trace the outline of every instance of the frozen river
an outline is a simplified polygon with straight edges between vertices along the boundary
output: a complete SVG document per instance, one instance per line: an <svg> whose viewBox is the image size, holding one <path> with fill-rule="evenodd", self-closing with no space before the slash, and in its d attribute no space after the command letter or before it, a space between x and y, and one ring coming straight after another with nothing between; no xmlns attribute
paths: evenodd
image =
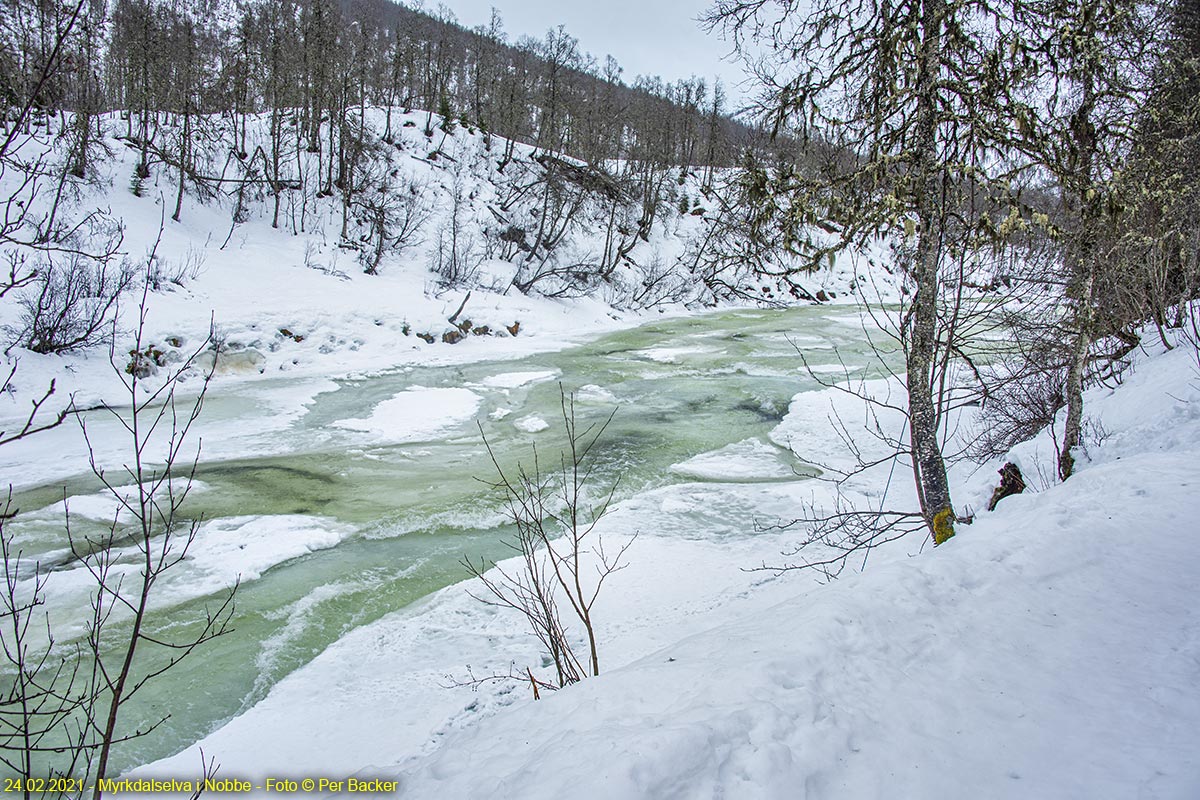
<svg viewBox="0 0 1200 800"><path fill-rule="evenodd" d="M802 366L797 347L816 372L840 373L839 360L855 371L867 363L865 339L854 307L808 307L785 310L740 310L658 321L551 354L450 366L411 367L358 380L269 379L215 388L206 401L200 427L205 446L186 513L204 520L192 553L157 589L154 630L179 632L240 575L234 630L146 688L122 718L126 730L171 716L153 735L121 746L114 761L120 770L177 752L260 702L274 685L350 632L466 577L462 558L504 558L505 519L500 498L483 482L495 476L479 432L480 426L506 469L529 456L531 443L543 454L556 454L563 441L559 388L575 393L578 415L584 424L616 414L600 446L597 486L619 480L619 501L675 484L800 481L814 472L768 438L796 393L818 387ZM58 565L49 590L57 608L78 608L75 620L59 611L55 629L78 632L86 601L86 575L65 557L61 503L63 480L21 492L17 499L26 513L14 528L25 550ZM702 533L746 530L751 524L739 504L680 505L676 519ZM112 512L92 481L81 477L68 481L74 527L101 526ZM102 456L119 465L119 443L98 415L92 423Z"/></svg>

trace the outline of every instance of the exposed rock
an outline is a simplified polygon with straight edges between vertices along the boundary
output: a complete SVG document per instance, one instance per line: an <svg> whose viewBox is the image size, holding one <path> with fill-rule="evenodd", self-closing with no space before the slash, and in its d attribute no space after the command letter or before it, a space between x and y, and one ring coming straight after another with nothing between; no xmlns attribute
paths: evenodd
<svg viewBox="0 0 1200 800"><path fill-rule="evenodd" d="M505 326L510 335L517 336L520 330L521 323L517 321L510 326Z"/></svg>
<svg viewBox="0 0 1200 800"><path fill-rule="evenodd" d="M1013 462L1008 462L997 472L1002 477L999 485L994 491L988 505L988 510L992 511L1002 499L1011 495L1023 493L1026 487L1023 477L1018 467Z"/></svg>
<svg viewBox="0 0 1200 800"><path fill-rule="evenodd" d="M157 374L159 364L156 355L162 355L159 351L154 350L152 346L141 352L135 349L129 351L130 360L125 369L125 373L141 380Z"/></svg>
<svg viewBox="0 0 1200 800"><path fill-rule="evenodd" d="M261 373L265 370L266 357L260 352L252 348L234 351L228 350L218 353L212 350L205 351L197 356L193 363L194 367L204 373L212 372L218 375L227 375Z"/></svg>

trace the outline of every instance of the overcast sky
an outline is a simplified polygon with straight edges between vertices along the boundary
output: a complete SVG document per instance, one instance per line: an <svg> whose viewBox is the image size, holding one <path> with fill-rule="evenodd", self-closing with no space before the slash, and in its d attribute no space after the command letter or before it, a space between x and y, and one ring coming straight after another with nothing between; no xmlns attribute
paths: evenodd
<svg viewBox="0 0 1200 800"><path fill-rule="evenodd" d="M731 98L743 94L735 87L742 79L742 71L737 65L721 59L731 48L717 36L706 34L697 21L710 4L707 0L440 0L453 11L459 22L469 27L486 24L494 6L500 12L509 41L514 42L523 35L543 37L546 31L561 24L580 42L581 49L592 54L602 63L605 55L612 54L624 69L623 80L630 84L638 74L659 75L669 82L696 74L710 82L717 75L725 82ZM425 8L432 10L438 6L439 0L425 0Z"/></svg>

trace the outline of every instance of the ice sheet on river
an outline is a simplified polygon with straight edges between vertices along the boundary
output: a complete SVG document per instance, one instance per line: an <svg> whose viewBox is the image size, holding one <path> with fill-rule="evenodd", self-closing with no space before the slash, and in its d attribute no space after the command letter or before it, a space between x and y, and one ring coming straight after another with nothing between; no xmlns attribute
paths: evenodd
<svg viewBox="0 0 1200 800"><path fill-rule="evenodd" d="M508 389L521 387L533 383L549 380L557 377L561 374L559 370L544 370L540 371L528 371L503 373L485 378L480 382L484 386L490 388Z"/></svg>
<svg viewBox="0 0 1200 800"><path fill-rule="evenodd" d="M356 528L326 517L299 515L253 515L221 518L206 522L199 527L183 561L165 573L159 581L153 601L155 607L167 607L225 591L239 582L243 584L256 580L271 568L316 551L335 547L354 533ZM77 566L55 572L44 591L54 608L69 609L86 606L95 589L95 579L85 566ZM114 550L115 559L110 569L110 579L122 578L126 581L138 581L142 565L141 552L134 544ZM65 617L53 620L55 633L62 636L79 634L83 629L80 620ZM183 539L177 539L174 552L183 547Z"/></svg>
<svg viewBox="0 0 1200 800"><path fill-rule="evenodd" d="M372 434L378 443L397 443L429 441L470 420L475 416L482 398L470 390L459 388L439 388L413 387L376 406L370 416L364 419L346 419L337 421L332 424L340 428Z"/></svg>
<svg viewBox="0 0 1200 800"><path fill-rule="evenodd" d="M703 453L671 467L672 472L701 480L732 481L765 480L795 478L796 474L792 467L783 461L780 450L757 438L737 442L707 453Z"/></svg>

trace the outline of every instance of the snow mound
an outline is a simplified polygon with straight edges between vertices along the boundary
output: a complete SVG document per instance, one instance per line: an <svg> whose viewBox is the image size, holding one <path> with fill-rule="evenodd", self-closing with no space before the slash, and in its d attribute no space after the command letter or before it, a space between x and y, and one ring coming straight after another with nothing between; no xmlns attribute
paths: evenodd
<svg viewBox="0 0 1200 800"><path fill-rule="evenodd" d="M591 384L581 386L575 394L575 399L580 402L599 403L614 403L618 402L617 397L610 391L597 385Z"/></svg>
<svg viewBox="0 0 1200 800"><path fill-rule="evenodd" d="M369 418L363 419L347 419L334 422L335 427L372 434L377 443L401 443L429 441L474 418L481 401L481 397L468 389L412 387L377 405Z"/></svg>
<svg viewBox="0 0 1200 800"><path fill-rule="evenodd" d="M529 433L536 433L546 430L550 427L549 423L539 416L534 415L523 418L514 422L514 426L523 431Z"/></svg>
<svg viewBox="0 0 1200 800"><path fill-rule="evenodd" d="M558 370L545 370L543 371L533 371L504 373L488 377L481 381L481 385L490 388L510 389L517 388L538 382L554 379L561 374Z"/></svg>
<svg viewBox="0 0 1200 800"><path fill-rule="evenodd" d="M701 454L671 467L671 471L681 475L706 480L748 481L795 478L797 474L793 468L782 460L778 449L758 439L747 439L710 452Z"/></svg>

